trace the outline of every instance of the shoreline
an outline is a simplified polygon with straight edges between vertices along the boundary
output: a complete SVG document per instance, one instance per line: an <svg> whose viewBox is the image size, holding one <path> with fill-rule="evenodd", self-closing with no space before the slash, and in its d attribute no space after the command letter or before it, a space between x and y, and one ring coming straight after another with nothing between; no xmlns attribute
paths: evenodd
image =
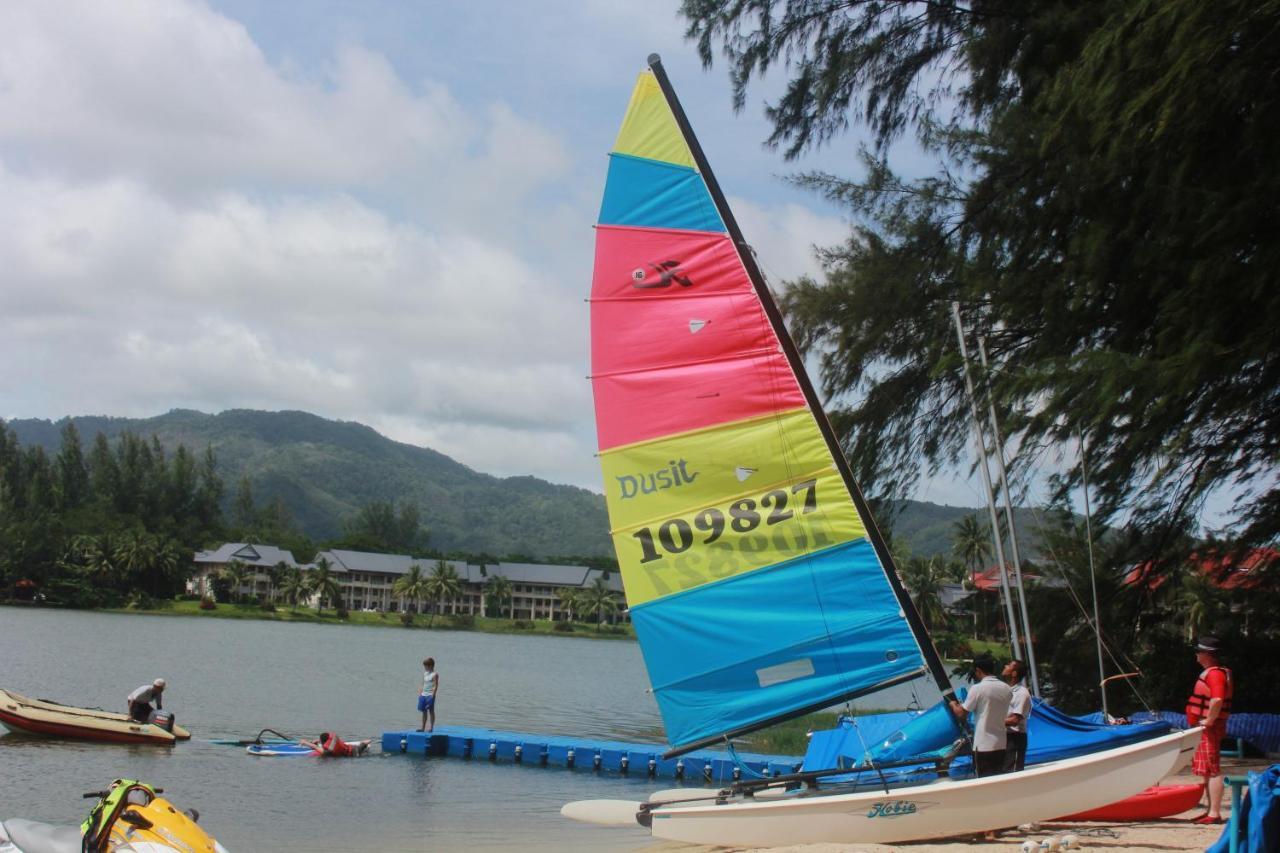
<svg viewBox="0 0 1280 853"><path fill-rule="evenodd" d="M125 607L81 608L7 601L0 602L0 606L75 612L92 612L130 615L237 620L251 620L322 625L336 625L407 630L433 630L529 636L544 636L606 640L636 640L634 630L629 624L607 625L605 631L597 631L592 623L572 622L573 630L556 630L554 626L561 623L544 620L524 620L533 627L519 627L516 620L498 617L468 617L470 624L460 623L461 618L445 614L416 616L413 624L407 625L400 623L400 614L380 614L361 611L349 612L346 618L338 618L336 611L331 608L319 614L308 608L290 610L288 604L273 611L263 611L257 604L219 604L216 610L209 611L199 610L199 601L174 601L171 606L133 609Z"/></svg>

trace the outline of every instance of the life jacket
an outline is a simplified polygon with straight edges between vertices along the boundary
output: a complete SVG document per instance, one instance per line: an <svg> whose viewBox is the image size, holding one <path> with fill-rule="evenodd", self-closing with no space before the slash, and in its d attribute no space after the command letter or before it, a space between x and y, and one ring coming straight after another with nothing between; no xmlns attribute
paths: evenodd
<svg viewBox="0 0 1280 853"><path fill-rule="evenodd" d="M1185 712L1189 725L1197 725L1208 713L1212 692L1207 677L1210 672L1220 670L1224 677L1224 692L1222 708L1212 728L1224 731L1231 710L1233 691L1233 683L1231 671L1225 667L1214 666L1205 669L1197 679L1193 692L1187 701Z"/></svg>
<svg viewBox="0 0 1280 853"><path fill-rule="evenodd" d="M326 732L323 736L320 743L321 748L324 755L342 757L349 757L355 754L353 747L343 741L334 733Z"/></svg>

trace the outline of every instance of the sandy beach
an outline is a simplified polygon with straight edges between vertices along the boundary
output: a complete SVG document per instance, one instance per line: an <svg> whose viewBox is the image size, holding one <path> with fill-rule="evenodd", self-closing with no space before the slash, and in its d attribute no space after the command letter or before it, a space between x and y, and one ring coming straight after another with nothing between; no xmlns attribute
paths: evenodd
<svg viewBox="0 0 1280 853"><path fill-rule="evenodd" d="M1039 842L1050 837L1074 834L1078 840L1072 850L1119 851L1203 851L1218 839L1225 826L1202 826L1192 823L1191 819L1204 812L1202 807L1165 819L1139 823L1085 822L1054 822L1042 824L1032 832L1010 829L999 832L993 840L971 837L888 845L876 844L818 844L768 848L730 848L741 853L895 853L959 853L970 850L988 851L992 853L1018 853L1027 839ZM1224 757L1221 764L1227 776L1239 776L1266 768L1275 762L1265 759L1233 759ZM1200 781L1186 770L1165 779L1161 784L1192 784ZM684 845L662 845L656 849L667 851L700 849L722 851L727 848L694 848ZM1224 819L1230 815L1230 788L1225 794Z"/></svg>

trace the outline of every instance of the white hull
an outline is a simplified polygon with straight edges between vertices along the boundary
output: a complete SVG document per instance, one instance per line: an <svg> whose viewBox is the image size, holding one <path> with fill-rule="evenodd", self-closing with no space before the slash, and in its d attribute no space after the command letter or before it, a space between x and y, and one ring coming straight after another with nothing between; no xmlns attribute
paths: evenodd
<svg viewBox="0 0 1280 853"><path fill-rule="evenodd" d="M723 805L668 806L653 809L651 830L654 837L699 844L760 847L829 842L890 843L967 834L1016 825L1099 807L1136 794L1188 763L1199 741L1199 727L1108 751L1033 767L1018 773L960 781L945 781L885 793L821 794L761 800L735 800Z"/></svg>

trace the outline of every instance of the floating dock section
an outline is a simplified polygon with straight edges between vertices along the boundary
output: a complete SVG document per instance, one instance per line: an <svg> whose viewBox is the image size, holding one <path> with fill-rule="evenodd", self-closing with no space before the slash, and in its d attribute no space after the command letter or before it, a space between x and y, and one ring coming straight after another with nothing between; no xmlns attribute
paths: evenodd
<svg viewBox="0 0 1280 853"><path fill-rule="evenodd" d="M727 751L699 750L672 759L663 759L664 745L577 738L451 726L436 728L431 734L413 730L384 732L381 738L382 752L424 756L446 756L474 760L561 767L591 772L608 772L645 778L667 778L711 785L727 784L744 777L779 776L797 771L802 763L800 757L737 752L737 762Z"/></svg>

